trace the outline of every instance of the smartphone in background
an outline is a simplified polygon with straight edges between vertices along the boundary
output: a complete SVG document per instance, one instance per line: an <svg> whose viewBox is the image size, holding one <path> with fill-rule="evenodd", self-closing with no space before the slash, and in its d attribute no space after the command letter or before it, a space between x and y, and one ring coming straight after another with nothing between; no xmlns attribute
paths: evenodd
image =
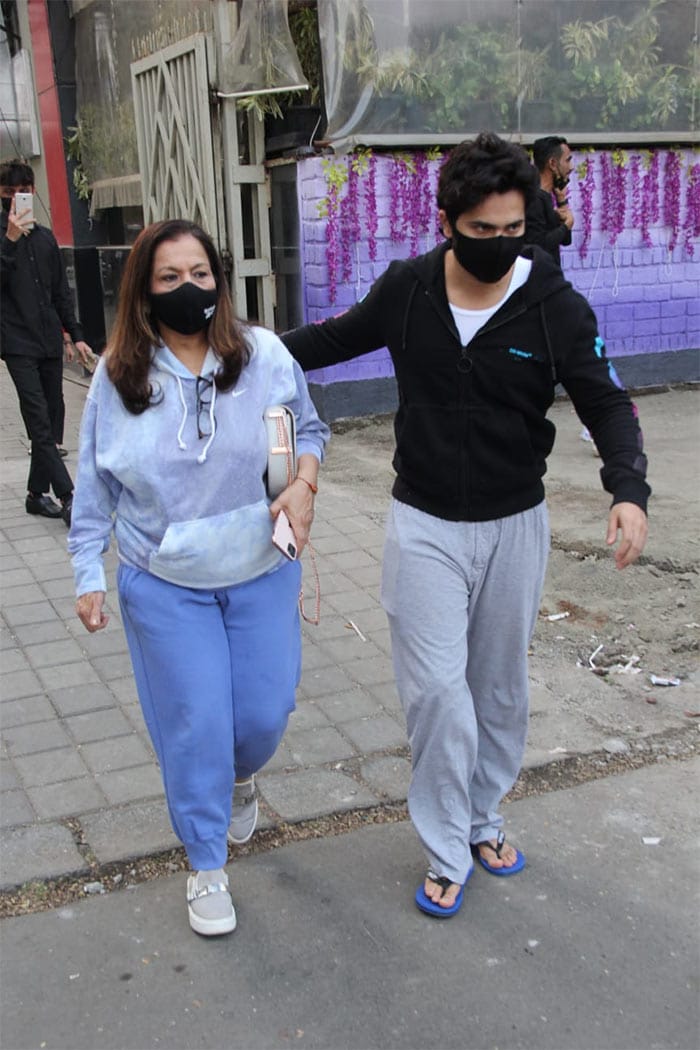
<svg viewBox="0 0 700 1050"><path fill-rule="evenodd" d="M280 550L282 554L290 560L295 560L297 557L298 549L296 539L293 530L285 512L281 510L275 520L273 529L272 540L273 544Z"/></svg>
<svg viewBox="0 0 700 1050"><path fill-rule="evenodd" d="M14 197L15 205L15 214L19 216L24 211L28 209L30 213L29 218L34 222L33 204L34 196L32 193L20 192L16 192Z"/></svg>

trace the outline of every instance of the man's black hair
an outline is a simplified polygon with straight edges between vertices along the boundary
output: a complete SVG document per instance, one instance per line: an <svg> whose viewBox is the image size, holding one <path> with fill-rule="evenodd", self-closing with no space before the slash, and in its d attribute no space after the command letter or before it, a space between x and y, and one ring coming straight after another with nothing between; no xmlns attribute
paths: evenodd
<svg viewBox="0 0 700 1050"><path fill-rule="evenodd" d="M547 136L534 141L532 150L533 154L533 162L538 171L543 172L550 157L559 157L563 146L568 144L567 139L560 136Z"/></svg>
<svg viewBox="0 0 700 1050"><path fill-rule="evenodd" d="M525 151L518 145L509 143L491 132L482 132L472 141L462 142L451 151L440 171L437 195L438 207L444 210L452 225L462 213L472 209L493 193L503 194L515 189L524 195L526 208L536 196L539 181Z"/></svg>
<svg viewBox="0 0 700 1050"><path fill-rule="evenodd" d="M31 166L18 158L3 162L0 166L0 185L11 187L26 185L34 186L35 182L34 172Z"/></svg>

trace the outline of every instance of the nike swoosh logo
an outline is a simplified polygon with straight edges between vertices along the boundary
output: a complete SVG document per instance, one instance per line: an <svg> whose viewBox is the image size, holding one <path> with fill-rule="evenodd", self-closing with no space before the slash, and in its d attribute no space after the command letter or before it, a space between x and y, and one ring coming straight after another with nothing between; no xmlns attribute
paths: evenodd
<svg viewBox="0 0 700 1050"><path fill-rule="evenodd" d="M237 390L233 390L231 391L231 395L232 397L236 397L240 396L246 392L247 392L247 388L242 388L244 389Z"/></svg>

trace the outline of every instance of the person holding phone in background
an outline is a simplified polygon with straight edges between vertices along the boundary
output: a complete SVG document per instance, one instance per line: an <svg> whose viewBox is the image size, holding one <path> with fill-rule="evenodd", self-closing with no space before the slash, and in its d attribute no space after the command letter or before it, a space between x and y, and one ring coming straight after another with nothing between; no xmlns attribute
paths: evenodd
<svg viewBox="0 0 700 1050"><path fill-rule="evenodd" d="M301 661L301 637L298 605L301 565L273 545L273 523L280 511L286 513L299 554L307 542L312 521L318 469L330 431L316 414L301 370L275 334L235 319L223 266L210 237L199 226L180 219L148 225L133 244L123 276L114 328L90 386L82 422L77 480L68 545L75 571L78 616L90 633L106 627L104 553L114 532L119 554L118 595L141 707L160 766L173 830L185 847L192 870L186 889L191 929L204 936L230 933L237 924L226 873L227 839L240 845L252 836L258 815L254 776L275 752L294 706ZM265 490L268 444L264 410L283 403L294 413L297 439L296 475L271 504Z"/></svg>
<svg viewBox="0 0 700 1050"><path fill-rule="evenodd" d="M574 220L568 197L567 188L573 166L572 154L566 138L559 136L549 136L536 140L533 144L533 162L539 174L540 186L526 212L525 243L538 245L547 251L557 265L561 266L561 247L571 245Z"/></svg>
<svg viewBox="0 0 700 1050"><path fill-rule="evenodd" d="M0 165L0 344L0 351L17 391L20 410L31 444L31 459L25 508L28 513L51 518L61 518L70 526L73 484L57 446L57 436L62 428L63 407L63 352L69 361L74 359L74 347L83 363L88 365L94 356L75 317L73 304L57 242L49 229L36 223L33 215L34 173L30 165L16 159ZM51 488L59 503L48 494Z"/></svg>

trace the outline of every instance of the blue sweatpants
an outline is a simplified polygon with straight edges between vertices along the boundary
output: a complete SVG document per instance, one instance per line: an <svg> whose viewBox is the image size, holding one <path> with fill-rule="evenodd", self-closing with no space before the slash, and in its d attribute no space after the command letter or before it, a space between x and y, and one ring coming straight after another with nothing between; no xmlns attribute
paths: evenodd
<svg viewBox="0 0 700 1050"><path fill-rule="evenodd" d="M394 500L388 515L382 579L382 601L390 623L397 688L406 717L413 767L408 797L409 813L434 872L462 885L472 865L469 845L495 837L502 823L498 805L518 776L525 748L528 718L527 650L537 616L549 548L549 527L545 503L506 518L482 522L456 522L440 519Z"/></svg>
<svg viewBox="0 0 700 1050"><path fill-rule="evenodd" d="M301 568L298 562L284 562L279 569L250 581L216 591L180 587L123 564L118 569L118 587L121 611L143 715L160 765L171 822L194 870L216 869L225 865L234 778L243 779L258 771L275 752L295 705L295 691L301 672L301 640L298 607Z"/></svg>

